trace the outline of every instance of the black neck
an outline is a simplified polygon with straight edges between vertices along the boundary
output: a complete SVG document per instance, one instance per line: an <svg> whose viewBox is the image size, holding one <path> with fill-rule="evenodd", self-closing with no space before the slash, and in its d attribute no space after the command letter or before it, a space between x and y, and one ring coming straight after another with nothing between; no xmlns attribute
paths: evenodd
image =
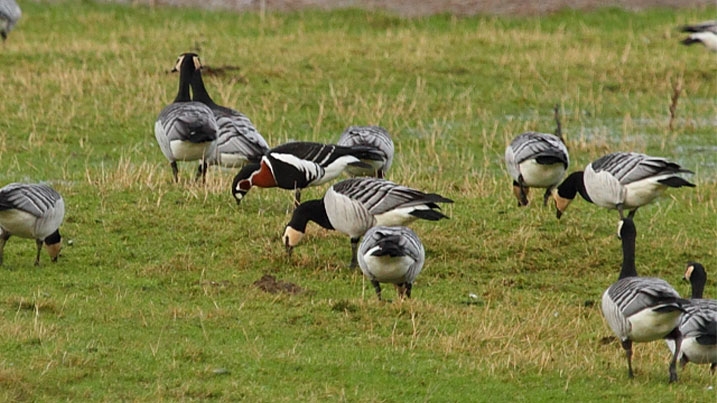
<svg viewBox="0 0 717 403"><path fill-rule="evenodd" d="M48 245L52 245L60 242L61 240L61 236L59 232L59 229L58 229L54 231L54 232L44 239L45 244Z"/></svg>
<svg viewBox="0 0 717 403"><path fill-rule="evenodd" d="M179 71L180 75L178 92L174 102L187 102L191 101L190 90L190 84L195 70L194 63L191 57L185 56Z"/></svg>
<svg viewBox="0 0 717 403"><path fill-rule="evenodd" d="M559 185L557 189L558 195L566 199L573 200L578 192L587 202L592 202L587 193L585 189L583 178L584 171L576 171L571 174Z"/></svg>
<svg viewBox="0 0 717 403"><path fill-rule="evenodd" d="M638 276L635 264L635 255L636 229L634 223L630 218L623 219L620 234L622 240L623 258L622 266L619 279Z"/></svg>
<svg viewBox="0 0 717 403"><path fill-rule="evenodd" d="M330 222L326 212L324 201L322 198L317 200L312 200L301 203L294 211L291 220L288 225L298 231L305 232L306 226L309 221L313 221L325 229L333 230L334 228Z"/></svg>
<svg viewBox="0 0 717 403"><path fill-rule="evenodd" d="M690 276L690 280L692 291L692 298L697 299L703 298L703 294L706 281L706 274L703 267L700 265L695 263L693 266L693 270Z"/></svg>
<svg viewBox="0 0 717 403"><path fill-rule="evenodd" d="M208 106L212 108L217 106L208 93L204 84L202 76L200 70L197 70L192 77L191 84L192 89L194 96L193 100L199 102L203 103Z"/></svg>

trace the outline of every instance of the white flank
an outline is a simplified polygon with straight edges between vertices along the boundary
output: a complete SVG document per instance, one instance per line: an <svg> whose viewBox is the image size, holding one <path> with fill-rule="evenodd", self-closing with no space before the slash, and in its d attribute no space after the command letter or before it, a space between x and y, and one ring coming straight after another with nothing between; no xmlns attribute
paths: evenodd
<svg viewBox="0 0 717 403"><path fill-rule="evenodd" d="M348 165L350 163L357 162L360 160L353 156L347 155L339 158L324 168L324 174L315 181L312 182L311 185L319 185L325 183L334 179L340 175Z"/></svg>
<svg viewBox="0 0 717 403"><path fill-rule="evenodd" d="M174 158L175 161L190 161L201 160L206 156L211 155L211 150L215 147L211 147L216 144L214 142L192 143L187 141L175 140L169 143L171 154Z"/></svg>
<svg viewBox="0 0 717 403"><path fill-rule="evenodd" d="M244 155L229 153L219 153L219 159L218 163L223 167L230 168L240 168L247 164L249 161Z"/></svg>
<svg viewBox="0 0 717 403"><path fill-rule="evenodd" d="M304 173L305 177L310 184L314 184L313 181L324 175L322 167L316 163L311 161L301 159L291 154L275 153L271 153L271 156L276 159L292 166Z"/></svg>
<svg viewBox="0 0 717 403"><path fill-rule="evenodd" d="M648 178L625 185L625 194L624 205L629 209L635 208L649 203L661 195L668 187L658 182L658 180L670 177L675 175L670 174Z"/></svg>
<svg viewBox="0 0 717 403"><path fill-rule="evenodd" d="M559 183L566 171L563 163L557 163L548 165L540 164L534 159L530 159L523 162L519 165L520 173L522 174L525 185L529 187L547 188Z"/></svg>
<svg viewBox="0 0 717 403"><path fill-rule="evenodd" d="M644 309L628 318L631 328L628 337L635 342L644 342L656 340L663 338L678 326L682 312L677 310L670 312L655 312L656 307Z"/></svg>
<svg viewBox="0 0 717 403"><path fill-rule="evenodd" d="M13 235L23 238L37 239L41 238L37 234L35 225L37 218L31 214L20 210L13 209L11 210L0 211L0 222L2 222L2 227Z"/></svg>
<svg viewBox="0 0 717 403"><path fill-rule="evenodd" d="M679 359L684 355L692 362L698 364L714 363L717 362L717 345L702 345L698 343L695 337L688 337L683 339L681 346ZM675 345L673 340L666 340L669 349L674 355Z"/></svg>
<svg viewBox="0 0 717 403"><path fill-rule="evenodd" d="M324 199L327 217L332 225L336 230L346 234L354 238L360 237L376 223L375 219L360 202L334 191L331 187L325 194Z"/></svg>
<svg viewBox="0 0 717 403"><path fill-rule="evenodd" d="M364 255L364 260L367 266L366 272L367 276L380 282L391 283L401 283L406 281L406 275L409 269L416 261L407 256L396 257L386 256L374 256L370 254L375 250L380 248L375 246Z"/></svg>
<svg viewBox="0 0 717 403"><path fill-rule="evenodd" d="M417 219L418 218L410 214L412 212L418 210L430 210L429 206L421 205L416 205L414 206L397 208L375 216L377 226L387 226L391 227L396 226L403 226Z"/></svg>

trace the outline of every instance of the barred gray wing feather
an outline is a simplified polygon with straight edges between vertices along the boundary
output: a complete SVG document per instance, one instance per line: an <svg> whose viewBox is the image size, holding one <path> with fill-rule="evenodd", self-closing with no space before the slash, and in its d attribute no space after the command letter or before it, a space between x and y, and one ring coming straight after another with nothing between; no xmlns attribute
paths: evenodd
<svg viewBox="0 0 717 403"><path fill-rule="evenodd" d="M629 317L642 310L652 308L671 303L680 304L687 301L681 299L678 293L665 281L659 278L639 277L629 277L620 280L613 284L607 291L609 296L625 317Z"/></svg>
<svg viewBox="0 0 717 403"><path fill-rule="evenodd" d="M398 207L407 207L422 204L427 204L432 207L439 208L435 203L443 202L448 203L452 203L453 201L437 194L429 194L385 180L376 178L351 178L343 181L333 186L335 191L360 202L372 215L378 215L394 209Z"/></svg>
<svg viewBox="0 0 717 403"><path fill-rule="evenodd" d="M366 234L359 250L359 263L363 260L366 253L377 246L381 246L386 249L390 249L390 256L406 256L415 262L409 267L404 280L409 283L413 282L420 272L425 261L425 250L419 238L413 231L406 227L385 227L372 227ZM366 267L365 263L360 267Z"/></svg>
<svg viewBox="0 0 717 403"><path fill-rule="evenodd" d="M10 32L21 17L22 13L20 8L14 0L0 0L0 33L4 39L6 38L8 33Z"/></svg>
<svg viewBox="0 0 717 403"><path fill-rule="evenodd" d="M5 210L16 209L24 211L36 217L42 217L45 213L56 205L62 198L55 190L48 186L43 184L10 184L0 190L0 210Z"/></svg>
<svg viewBox="0 0 717 403"><path fill-rule="evenodd" d="M680 325L680 329L683 333L683 337L695 337L704 339L717 340L717 301L705 299L692 299L689 304L685 306L685 313L682 317L682 321Z"/></svg>
<svg viewBox="0 0 717 403"><path fill-rule="evenodd" d="M511 142L510 147L514 162L518 164L530 159L546 158L556 162L560 161L567 167L569 163L569 159L567 147L558 137L551 134L534 132L527 132L518 136Z"/></svg>
<svg viewBox="0 0 717 403"><path fill-rule="evenodd" d="M248 160L258 162L265 153L269 152L269 147L266 141L256 129L249 118L238 112L231 113L219 112L215 110L215 115L217 119L218 128L217 149L219 153L239 154L245 156Z"/></svg>
<svg viewBox="0 0 717 403"><path fill-rule="evenodd" d="M170 104L161 111L158 120L164 130L165 135L169 141L179 140L197 143L207 142L215 140L217 135L217 124L212 111L204 104L197 102L180 102Z"/></svg>
<svg viewBox="0 0 717 403"><path fill-rule="evenodd" d="M392 164L395 149L394 144L387 130L379 126L350 126L342 133L337 143L339 145L348 147L363 146L368 146L372 147L381 155L384 162L382 169L387 172Z"/></svg>
<svg viewBox="0 0 717 403"><path fill-rule="evenodd" d="M662 175L682 173L692 173L691 171L684 169L678 164L659 157L654 157L638 153L628 153L620 152L606 155L591 163L592 168L596 172L607 171L613 176L622 184L632 183L640 180L656 176Z"/></svg>

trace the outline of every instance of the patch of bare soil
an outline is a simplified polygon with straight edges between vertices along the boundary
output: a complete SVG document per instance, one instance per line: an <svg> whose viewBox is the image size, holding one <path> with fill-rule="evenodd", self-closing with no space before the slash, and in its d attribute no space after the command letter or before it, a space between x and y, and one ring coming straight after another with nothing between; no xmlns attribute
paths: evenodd
<svg viewBox="0 0 717 403"><path fill-rule="evenodd" d="M264 274L262 278L254 282L253 285L263 291L273 294L277 294L282 292L294 295L299 293L303 291L303 289L294 283L278 280L272 275Z"/></svg>

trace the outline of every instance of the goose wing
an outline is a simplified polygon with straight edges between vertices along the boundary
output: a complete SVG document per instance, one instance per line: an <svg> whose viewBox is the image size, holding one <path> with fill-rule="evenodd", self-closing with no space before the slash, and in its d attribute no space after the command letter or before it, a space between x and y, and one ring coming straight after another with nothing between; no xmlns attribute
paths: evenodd
<svg viewBox="0 0 717 403"><path fill-rule="evenodd" d="M371 228L366 234L359 250L359 263L369 251L374 250L374 255L379 255L395 257L407 257L414 262L410 264L404 280L409 283L413 282L420 272L425 261L425 250L419 238L413 231L406 227L390 227L381 226ZM359 265L363 268L367 266L365 262Z"/></svg>
<svg viewBox="0 0 717 403"><path fill-rule="evenodd" d="M195 143L209 142L216 140L218 127L212 111L204 104L197 102L177 102L169 105L160 112L157 123L161 126L168 141L180 140Z"/></svg>
<svg viewBox="0 0 717 403"><path fill-rule="evenodd" d="M20 8L17 3L13 0L4 0L0 2L0 20L4 20L8 22L3 32L6 33L10 31L21 17L22 13Z"/></svg>
<svg viewBox="0 0 717 403"><path fill-rule="evenodd" d="M629 317L645 309L658 309L665 306L672 306L679 310L684 301L669 283L659 278L639 277L629 277L620 280L613 284L607 291L608 295L624 316Z"/></svg>
<svg viewBox="0 0 717 403"><path fill-rule="evenodd" d="M55 190L48 186L43 184L10 184L0 190L0 210L7 210L16 209L24 211L36 217L41 217L61 200L61 196Z"/></svg>
<svg viewBox="0 0 717 403"><path fill-rule="evenodd" d="M220 153L239 154L245 156L251 161L258 162L264 154L269 151L269 147L266 141L256 129L249 118L239 112L231 110L227 111L219 110L215 110L215 116L217 120L218 129L217 148Z"/></svg>
<svg viewBox="0 0 717 403"><path fill-rule="evenodd" d="M717 344L717 301L705 299L692 299L687 306L680 325L680 329L684 337L695 337L699 344L708 345L712 345Z"/></svg>
<svg viewBox="0 0 717 403"><path fill-rule="evenodd" d="M638 153L631 153L620 152L608 154L589 164L596 173L604 171L608 173L624 185L648 178L679 173L692 173L691 171L684 169L678 164L661 157L654 157Z"/></svg>
<svg viewBox="0 0 717 403"><path fill-rule="evenodd" d="M425 204L432 208L440 208L436 203L443 202L448 203L452 203L453 201L437 194L428 194L421 191L396 184L390 181L376 178L353 178L342 181L333 186L335 192L342 194L350 198L358 201L373 215L382 214L398 207L407 207L415 205Z"/></svg>
<svg viewBox="0 0 717 403"><path fill-rule="evenodd" d="M544 164L563 163L566 169L569 163L569 159L567 147L558 137L551 134L532 132L528 132L517 136L506 150L506 160L509 151L512 155L511 159L517 164L530 159L536 159L538 163Z"/></svg>
<svg viewBox="0 0 717 403"><path fill-rule="evenodd" d="M379 126L350 126L342 133L336 145L349 147L362 146L366 146L374 148L380 155L383 161L383 169L387 171L392 164L392 160L394 155L394 144L387 130Z"/></svg>

